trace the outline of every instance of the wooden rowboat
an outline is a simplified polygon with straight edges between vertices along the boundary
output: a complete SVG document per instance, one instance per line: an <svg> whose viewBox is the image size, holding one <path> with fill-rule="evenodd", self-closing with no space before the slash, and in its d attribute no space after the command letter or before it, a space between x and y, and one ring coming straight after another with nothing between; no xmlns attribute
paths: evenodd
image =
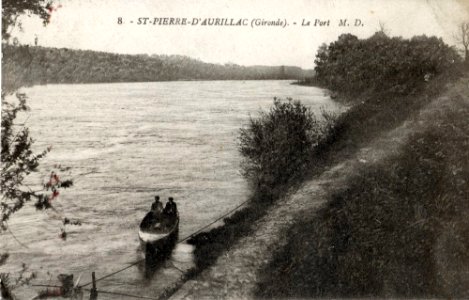
<svg viewBox="0 0 469 300"><path fill-rule="evenodd" d="M140 223L139 232L139 237L141 246L146 255L157 255L172 250L178 238L179 220L178 214L171 216L167 216L161 213L158 217L154 212L149 211Z"/></svg>

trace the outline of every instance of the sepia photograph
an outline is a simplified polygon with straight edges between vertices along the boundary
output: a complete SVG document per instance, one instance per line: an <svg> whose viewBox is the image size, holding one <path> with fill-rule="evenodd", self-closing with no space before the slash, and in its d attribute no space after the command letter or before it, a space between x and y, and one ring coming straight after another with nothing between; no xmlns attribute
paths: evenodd
<svg viewBox="0 0 469 300"><path fill-rule="evenodd" d="M157 0L2 0L1 101L0 300L45 299L156 299L469 299L469 0Z"/></svg>

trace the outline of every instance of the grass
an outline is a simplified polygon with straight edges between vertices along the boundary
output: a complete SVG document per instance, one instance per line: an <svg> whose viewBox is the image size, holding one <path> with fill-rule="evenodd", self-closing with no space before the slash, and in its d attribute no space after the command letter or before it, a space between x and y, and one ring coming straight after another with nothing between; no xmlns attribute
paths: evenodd
<svg viewBox="0 0 469 300"><path fill-rule="evenodd" d="M348 111L338 117L331 131L316 149L312 155L314 163L315 169L311 170L310 175L316 175L321 173L324 168L332 165L343 159L352 157L361 147L371 141L382 133L397 127L405 121L415 115L419 113L420 109L445 91L447 83L454 81L460 76L461 72L458 68L457 70L439 75L429 82L420 82L412 94L401 96L389 91L382 91L378 93L365 93L358 97L359 98L342 93L338 97L338 101L351 105ZM315 166L322 166L321 168Z"/></svg>
<svg viewBox="0 0 469 300"><path fill-rule="evenodd" d="M469 126L468 122L469 108L460 95L453 93L448 105L436 105L430 119L419 127L399 154L363 171L350 179L343 191L332 195L329 201L316 215L306 216L289 229L287 246L277 252L274 259L266 269L261 271L262 277L255 295L262 298L367 296L422 297L468 297L469 283L469 223L464 216L468 213L469 171ZM328 155L349 146L359 144L376 136L382 131L397 125L417 111L443 90L444 81L435 81L420 94L403 98L399 103L375 101L373 105L354 108L342 117L340 129L322 151ZM468 94L467 78L462 88L462 93ZM394 116L385 116L393 112Z"/></svg>
<svg viewBox="0 0 469 300"><path fill-rule="evenodd" d="M238 211L228 218L224 219L224 225L213 229L207 232L202 232L192 238L187 242L196 246L194 253L196 268L199 272L213 264L219 256L225 252L242 237L248 235L253 229L253 222L264 215L269 204L267 202L259 201L251 202L246 208Z"/></svg>
<svg viewBox="0 0 469 300"><path fill-rule="evenodd" d="M441 165L418 165L427 161L432 151L424 149L432 139L447 136L441 132L438 137L432 137L433 129L416 138L425 141L422 145L414 144L407 147L403 155L385 163L351 180L346 193L334 195L329 204L315 216L306 216L289 230L287 246L276 253L274 261L263 271L256 296L269 298L329 296L357 296L394 294L399 295L439 295L435 289L440 279L431 277L435 272L435 264L427 262L436 238L435 229L416 217L428 203L412 202L410 195L416 199L428 195L419 193L428 190L422 187L435 185ZM400 125L445 90L445 85L454 78L446 74L442 74L428 82L421 82L412 94L404 96L385 91L361 95L361 102L356 103L335 121L329 132L312 151L306 170L293 175L288 182L272 187L268 194L257 189L250 204L244 209L225 219L225 225L193 237L189 242L195 245L196 269L194 276L215 263L217 258L226 251L242 237L252 232L254 221L262 217L270 205L290 188L295 187L306 179L316 176L328 167L353 155L359 148L384 132ZM401 180L403 172L420 172L412 175L421 181L410 182ZM417 193L406 196L406 202L400 203L403 191L409 191L409 184L415 187ZM397 225L412 224L405 230L397 231ZM422 244L410 246L414 240L424 240ZM436 172L431 176L419 176L426 172ZM352 98L342 94L341 99L352 100ZM357 242L350 246L350 241L355 238ZM441 121L453 119L448 116ZM456 148L463 149L459 143Z"/></svg>

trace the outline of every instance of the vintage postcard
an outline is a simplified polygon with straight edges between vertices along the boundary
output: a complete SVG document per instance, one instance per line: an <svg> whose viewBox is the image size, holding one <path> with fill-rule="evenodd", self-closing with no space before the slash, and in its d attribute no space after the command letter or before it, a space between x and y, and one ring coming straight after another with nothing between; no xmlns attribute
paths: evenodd
<svg viewBox="0 0 469 300"><path fill-rule="evenodd" d="M418 298L469 298L469 179L469 2L465 0L299 0L295 1L95 0L3 0L2 5L2 78L0 278L2 299L177 299Z"/></svg>

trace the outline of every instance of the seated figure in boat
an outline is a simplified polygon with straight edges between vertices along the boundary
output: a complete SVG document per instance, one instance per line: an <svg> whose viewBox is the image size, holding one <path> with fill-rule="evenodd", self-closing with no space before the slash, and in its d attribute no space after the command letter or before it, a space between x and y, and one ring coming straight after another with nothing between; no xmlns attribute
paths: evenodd
<svg viewBox="0 0 469 300"><path fill-rule="evenodd" d="M161 218L163 211L163 206L161 202L160 203L160 198L157 194L157 196L155 196L155 201L152 203L151 210L153 213L154 218L158 219L162 219Z"/></svg>
<svg viewBox="0 0 469 300"><path fill-rule="evenodd" d="M160 203L160 198L157 194L157 196L155 196L155 201L152 203L151 210L156 213L162 213L163 209L163 206L161 202Z"/></svg>
<svg viewBox="0 0 469 300"><path fill-rule="evenodd" d="M173 197L169 197L164 209L163 212L166 216L173 217L177 216L177 206L175 202L174 201Z"/></svg>

